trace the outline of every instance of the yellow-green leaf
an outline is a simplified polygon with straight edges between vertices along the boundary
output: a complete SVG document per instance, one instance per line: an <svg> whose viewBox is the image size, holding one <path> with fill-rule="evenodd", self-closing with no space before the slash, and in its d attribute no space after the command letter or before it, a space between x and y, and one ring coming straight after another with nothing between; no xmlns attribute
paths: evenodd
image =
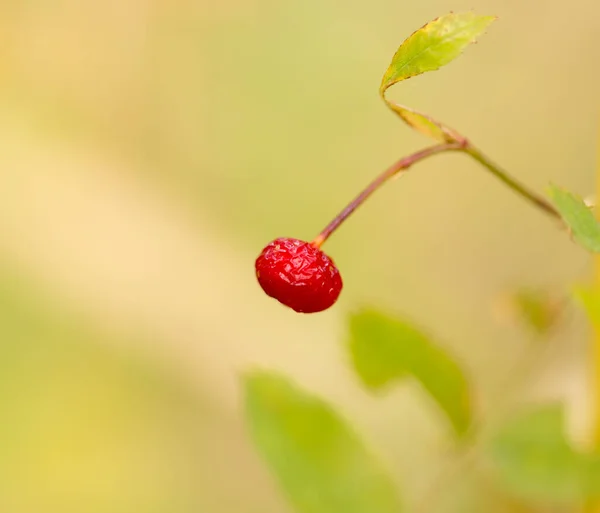
<svg viewBox="0 0 600 513"><path fill-rule="evenodd" d="M410 376L416 379L436 402L445 413L457 434L464 434L471 424L471 405L468 381L458 363L444 350L432 342L428 336L407 322L370 310L366 310L350 316L350 349L354 366L363 383L372 390L379 390L400 379Z"/></svg>
<svg viewBox="0 0 600 513"><path fill-rule="evenodd" d="M450 127L439 122L424 114L418 112L413 109L392 102L385 97L384 100L390 109L393 111L410 126L422 134L439 141L451 143L464 141L464 137L460 135L457 131Z"/></svg>
<svg viewBox="0 0 600 513"><path fill-rule="evenodd" d="M560 303L548 293L542 290L523 289L516 291L511 298L513 307L520 320L530 327L539 335L545 335L555 326L560 314Z"/></svg>
<svg viewBox="0 0 600 513"><path fill-rule="evenodd" d="M398 82L415 76L428 71L436 70L453 60L461 54L465 47L476 40L495 19L495 16L478 16L471 12L465 13L452 13L433 20L415 32L401 44L384 75L380 87L380 93L387 105L403 119L406 123L427 136L446 142L455 142L464 139L456 131L429 117L406 107L392 102L385 97L385 93L388 88Z"/></svg>
<svg viewBox="0 0 600 513"><path fill-rule="evenodd" d="M333 408L323 400L293 384L283 377L274 373L257 371L247 374L244 378L246 417L253 440L274 474L297 513L399 513L403 511L394 485L377 460L371 455L355 432Z"/></svg>
<svg viewBox="0 0 600 513"><path fill-rule="evenodd" d="M600 332L600 289L596 287L590 288L583 288L583 287L575 290L574 294L576 299L581 303L593 328L598 332Z"/></svg>
<svg viewBox="0 0 600 513"><path fill-rule="evenodd" d="M396 83L428 71L436 70L458 57L467 46L475 41L496 18L492 16L478 16L471 12L457 14L452 13L438 18L430 22L415 32L403 42L395 54L382 80L381 89L384 90Z"/></svg>
<svg viewBox="0 0 600 513"><path fill-rule="evenodd" d="M581 197L568 191L554 185L551 185L549 189L549 195L554 205L569 228L575 241L588 250L596 253L600 252L600 224L596 219L593 212L585 203Z"/></svg>

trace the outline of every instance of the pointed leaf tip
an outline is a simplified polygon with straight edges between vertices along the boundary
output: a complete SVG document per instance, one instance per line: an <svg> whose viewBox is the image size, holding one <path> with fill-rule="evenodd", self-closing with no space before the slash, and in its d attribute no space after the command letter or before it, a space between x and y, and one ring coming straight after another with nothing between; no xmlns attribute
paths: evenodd
<svg viewBox="0 0 600 513"><path fill-rule="evenodd" d="M444 142L460 142L465 139L453 129L427 116L402 105L397 104L387 99L385 95L387 89L396 83L429 71L434 71L458 57L469 44L474 43L477 39L496 18L495 16L479 16L471 12L457 14L451 13L433 20L415 32L400 45L382 79L380 86L380 94L390 109L400 116L411 127L429 137Z"/></svg>
<svg viewBox="0 0 600 513"><path fill-rule="evenodd" d="M480 16L470 12L455 14L451 13L433 20L415 32L400 45L383 77L380 89L382 93L393 84L428 71L434 71L447 64L459 56L468 45L475 42L485 31L490 24L497 19L496 16Z"/></svg>
<svg viewBox="0 0 600 513"><path fill-rule="evenodd" d="M363 384L371 390L379 390L408 376L418 381L445 414L457 435L462 436L468 432L472 418L470 389L468 380L457 361L419 329L414 327L411 323L371 310L363 310L352 315L350 319L350 350L354 367Z"/></svg>
<svg viewBox="0 0 600 513"><path fill-rule="evenodd" d="M353 513L402 513L403 509L394 484L378 461L371 453L349 423L327 402L278 374L265 371L250 371L243 375L244 394L247 425L255 444L273 473L296 513L330 513L334 512Z"/></svg>

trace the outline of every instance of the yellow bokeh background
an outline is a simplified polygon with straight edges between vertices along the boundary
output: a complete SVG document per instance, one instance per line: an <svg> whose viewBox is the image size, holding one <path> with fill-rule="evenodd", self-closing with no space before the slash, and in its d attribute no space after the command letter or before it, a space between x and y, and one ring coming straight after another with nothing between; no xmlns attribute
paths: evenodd
<svg viewBox="0 0 600 513"><path fill-rule="evenodd" d="M278 369L339 406L391 471L409 505L422 502L436 473L449 463L446 430L425 395L410 383L377 400L363 392L350 369L345 345L347 313L365 305L404 315L424 327L461 360L477 386L478 408L492 413L531 336L498 314L498 299L516 287L542 287L562 292L588 275L588 258L553 224L462 155L445 155L429 160L377 193L325 246L341 269L346 287L337 306L312 317L295 314L263 295L255 281L252 262L264 244L280 235L311 239L374 175L396 159L427 144L387 110L377 95L378 82L400 41L427 21L449 11L474 10L500 17L485 37L446 69L402 83L390 92L394 97L457 128L514 175L538 191L553 181L585 196L593 190L598 111L600 6L597 1L425 0L420 2L336 0L5 0L0 3L0 473L1 513L230 513L290 511L244 430L238 375L248 367ZM562 331L556 333L553 353L519 396L559 396L581 405L586 341L583 321L575 311ZM435 508L470 507L506 511L497 489L475 485L467 474L444 492Z"/></svg>

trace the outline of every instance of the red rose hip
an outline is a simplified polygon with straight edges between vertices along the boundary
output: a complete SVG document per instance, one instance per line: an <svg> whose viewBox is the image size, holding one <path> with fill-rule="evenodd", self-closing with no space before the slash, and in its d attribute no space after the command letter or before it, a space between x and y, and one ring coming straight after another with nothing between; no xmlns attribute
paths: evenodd
<svg viewBox="0 0 600 513"><path fill-rule="evenodd" d="M256 274L259 284L267 295L276 299L283 304L300 313L313 313L322 311L333 305L337 300L343 285L340 274L332 259L314 245L307 242L292 238L278 238L267 245L263 250L255 262Z"/></svg>

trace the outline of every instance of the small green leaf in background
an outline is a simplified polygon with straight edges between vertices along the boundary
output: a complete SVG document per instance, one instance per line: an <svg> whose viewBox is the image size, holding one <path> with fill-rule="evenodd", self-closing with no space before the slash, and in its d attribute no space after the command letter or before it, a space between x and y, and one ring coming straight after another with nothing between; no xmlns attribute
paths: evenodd
<svg viewBox="0 0 600 513"><path fill-rule="evenodd" d="M402 508L393 483L351 428L332 407L321 399L299 388L280 375L268 372L251 372L244 377L246 415L250 432L257 447L275 475L297 513L400 513Z"/></svg>
<svg viewBox="0 0 600 513"><path fill-rule="evenodd" d="M416 379L438 404L446 414L457 434L464 434L469 428L471 421L471 405L468 382L458 363L441 348L434 344L429 337L408 323L372 310L365 310L350 316L350 350L354 366L363 383L372 390L378 390L397 380L410 376Z"/></svg>
<svg viewBox="0 0 600 513"><path fill-rule="evenodd" d="M511 298L511 306L514 310L514 312L520 319L526 325L539 335L544 335L549 333L556 324L560 315L560 304L556 299L546 292L541 290L526 289L522 289L515 292Z"/></svg>
<svg viewBox="0 0 600 513"><path fill-rule="evenodd" d="M600 289L595 287L593 288L589 287L585 288L581 287L575 290L574 293L575 298L579 300L585 311L594 329L598 332L600 332Z"/></svg>
<svg viewBox="0 0 600 513"><path fill-rule="evenodd" d="M562 406L553 404L526 411L511 419L493 438L489 447L489 455L494 467L499 483L510 493L522 499L534 501L576 505L590 499L600 498L600 454L585 454L577 452L570 446L564 431L564 415Z"/></svg>
<svg viewBox="0 0 600 513"><path fill-rule="evenodd" d="M396 83L426 72L436 70L458 57L467 46L475 41L496 18L492 16L478 16L471 12L465 13L452 13L433 20L415 32L401 44L384 75L380 87L380 93L386 104L408 124L425 135L443 141L459 141L463 138L452 129L434 120L428 116L417 112L407 107L393 103L385 98L385 93L387 89Z"/></svg>
<svg viewBox="0 0 600 513"><path fill-rule="evenodd" d="M574 239L582 246L586 249L592 252L600 252L600 225L596 219L592 210L585 203L582 198L557 186L551 185L549 189L549 195L554 205L571 231Z"/></svg>

